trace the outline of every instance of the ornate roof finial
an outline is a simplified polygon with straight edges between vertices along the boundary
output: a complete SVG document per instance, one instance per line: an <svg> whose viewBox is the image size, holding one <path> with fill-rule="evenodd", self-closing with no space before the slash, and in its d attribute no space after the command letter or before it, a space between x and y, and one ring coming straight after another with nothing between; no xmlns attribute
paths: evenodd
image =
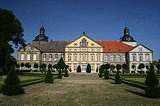
<svg viewBox="0 0 160 106"><path fill-rule="evenodd" d="M83 35L85 35L85 31L83 31Z"/></svg>

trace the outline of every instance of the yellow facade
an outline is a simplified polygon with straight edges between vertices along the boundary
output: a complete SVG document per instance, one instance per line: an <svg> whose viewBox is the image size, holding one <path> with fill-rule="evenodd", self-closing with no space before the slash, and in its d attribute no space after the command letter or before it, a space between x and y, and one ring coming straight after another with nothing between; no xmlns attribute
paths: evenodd
<svg viewBox="0 0 160 106"><path fill-rule="evenodd" d="M86 70L85 70L88 63L91 65L92 72L95 73L97 68L99 68L103 63L103 46L102 46L91 39L85 35L82 35L82 36L75 40L73 42L66 46L65 51L65 63L70 67L72 72L77 72L77 68L79 64L81 66L81 70L82 72L86 72Z"/></svg>

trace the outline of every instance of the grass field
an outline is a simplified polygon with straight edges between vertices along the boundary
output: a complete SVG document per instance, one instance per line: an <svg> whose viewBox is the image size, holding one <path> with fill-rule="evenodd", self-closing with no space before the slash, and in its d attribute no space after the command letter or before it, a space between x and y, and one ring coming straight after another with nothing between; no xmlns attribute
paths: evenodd
<svg viewBox="0 0 160 106"><path fill-rule="evenodd" d="M144 90L137 88L124 84L114 84L114 80L105 80L102 78L98 78L97 74L70 74L69 78L55 79L53 84L40 83L25 87L24 88L26 93L22 95L14 96L6 96L2 94L0 94L0 105L9 105L13 106L18 105L50 105L67 106L65 105L72 106L98 106L96 105L103 106L129 106L127 105L133 106L137 105L138 106L144 105L145 106L159 106L160 102L160 99L154 99L146 98L144 95Z"/></svg>

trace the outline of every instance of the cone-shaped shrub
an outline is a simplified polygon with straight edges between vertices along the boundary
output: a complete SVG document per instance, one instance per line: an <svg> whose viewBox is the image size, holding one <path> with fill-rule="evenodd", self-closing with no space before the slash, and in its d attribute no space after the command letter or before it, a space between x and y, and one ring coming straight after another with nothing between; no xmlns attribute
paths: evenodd
<svg viewBox="0 0 160 106"><path fill-rule="evenodd" d="M81 69L80 65L78 65L77 70L77 72L81 72Z"/></svg>
<svg viewBox="0 0 160 106"><path fill-rule="evenodd" d="M50 69L47 71L47 73L45 77L45 83L53 83L53 76Z"/></svg>
<svg viewBox="0 0 160 106"><path fill-rule="evenodd" d="M14 68L11 68L11 69L7 77L4 82L5 83L2 87L2 93L5 95L11 95L9 96L14 95L24 94L25 93L23 88L19 85L20 81L20 80L16 74Z"/></svg>
<svg viewBox="0 0 160 106"><path fill-rule="evenodd" d="M86 72L89 73L91 73L91 65L89 64L87 64Z"/></svg>
<svg viewBox="0 0 160 106"><path fill-rule="evenodd" d="M120 75L118 70L115 76L115 83L117 84L121 84L121 80Z"/></svg>
<svg viewBox="0 0 160 106"><path fill-rule="evenodd" d="M159 87L155 87L159 84L159 81L157 77L154 72L154 67L155 66L151 65L149 71L149 72L146 78L145 82L147 86L147 89L145 91L147 97L155 98L160 97L160 88Z"/></svg>

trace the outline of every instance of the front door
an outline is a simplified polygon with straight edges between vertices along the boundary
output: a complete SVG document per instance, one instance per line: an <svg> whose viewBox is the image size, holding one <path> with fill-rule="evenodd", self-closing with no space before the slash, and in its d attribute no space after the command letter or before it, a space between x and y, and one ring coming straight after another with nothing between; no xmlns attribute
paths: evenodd
<svg viewBox="0 0 160 106"><path fill-rule="evenodd" d="M86 65L82 65L82 72L86 72Z"/></svg>

